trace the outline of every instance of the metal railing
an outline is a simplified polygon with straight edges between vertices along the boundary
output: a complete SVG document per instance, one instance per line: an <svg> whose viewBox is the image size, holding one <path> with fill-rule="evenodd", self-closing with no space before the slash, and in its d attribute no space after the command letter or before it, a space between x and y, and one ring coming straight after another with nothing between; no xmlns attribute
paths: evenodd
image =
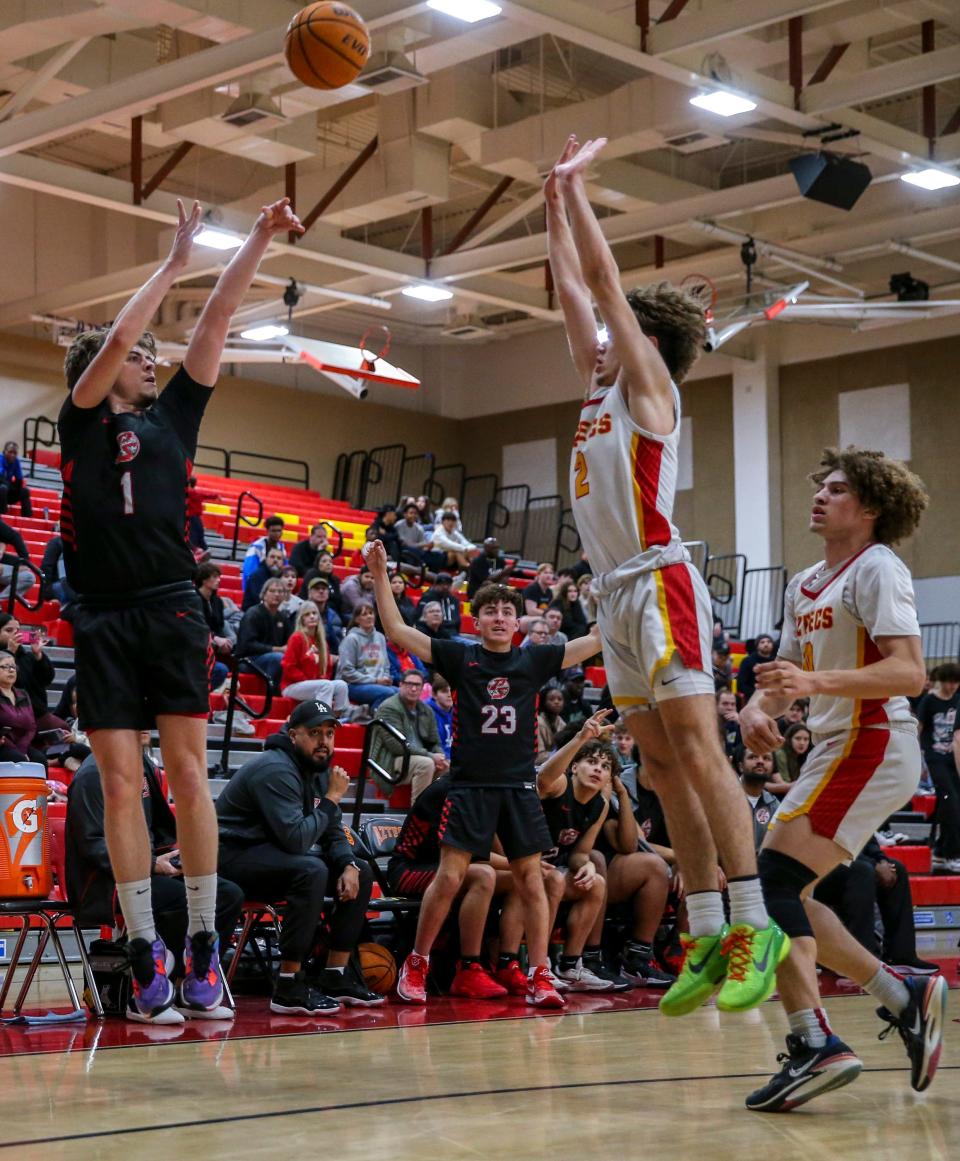
<svg viewBox="0 0 960 1161"><path fill-rule="evenodd" d="M359 449L349 453L343 452L338 457L336 463L332 498L359 507L361 506L363 483L367 467L368 454L365 450Z"/></svg>
<svg viewBox="0 0 960 1161"><path fill-rule="evenodd" d="M227 451L227 469L225 474L229 477L238 473L244 477L275 481L309 489L310 483L309 465L303 460L239 450ZM260 462L265 461L277 464L287 464L298 470L295 475L281 475L277 472L263 472L252 469L239 469L236 463L237 459L251 459Z"/></svg>
<svg viewBox="0 0 960 1161"><path fill-rule="evenodd" d="M562 497L558 494L531 498L528 505L522 547L522 554L524 558L540 561L555 561L555 552L559 528L562 521L563 505Z"/></svg>
<svg viewBox="0 0 960 1161"><path fill-rule="evenodd" d="M268 717L273 698L273 684L267 674L257 666L255 658L239 658L232 654L222 661L230 671L230 685L226 702L226 716L224 724L224 734L220 757L215 771L218 776L229 779L231 775L229 761L235 715L238 708L251 720L260 720ZM263 680L265 689L263 709L258 712L252 709L239 692L239 678L241 672L251 673Z"/></svg>
<svg viewBox="0 0 960 1161"><path fill-rule="evenodd" d="M435 505L440 503L445 497L452 496L457 499L458 505L462 508L464 484L466 477L466 466L462 463L453 463L434 467L426 486L424 492Z"/></svg>
<svg viewBox="0 0 960 1161"><path fill-rule="evenodd" d="M740 619L737 629L738 638L745 641L754 638L761 633L779 632L783 625L784 596L787 582L787 575L785 566L772 566L765 568L746 568L743 579Z"/></svg>
<svg viewBox="0 0 960 1161"><path fill-rule="evenodd" d="M397 494L392 501L386 502L396 504L403 497L411 494L415 497L424 494L429 494L427 490L429 486L435 465L435 457L433 453L428 452L415 455L405 455L402 462Z"/></svg>
<svg viewBox="0 0 960 1161"><path fill-rule="evenodd" d="M251 492L245 489L238 497L237 502L231 551L231 559L235 559L239 540L239 530L241 522L255 528L263 518L263 503ZM255 518L251 519L243 514L243 505L246 498L252 499L257 508L257 514Z"/></svg>
<svg viewBox="0 0 960 1161"><path fill-rule="evenodd" d="M711 594L711 602L715 616L720 620L725 630L735 635L739 633L742 608L743 580L747 565L746 557L742 554L725 554L709 557L706 563L704 577Z"/></svg>
<svg viewBox="0 0 960 1161"><path fill-rule="evenodd" d="M354 809L352 823L354 830L358 830L363 810L368 768L373 769L388 785L397 786L404 782L407 778L411 753L407 740L401 732L391 724L375 717L366 727L365 736L358 775L356 780ZM380 729L402 746L402 760L400 772L388 771L370 756L375 734Z"/></svg>
<svg viewBox="0 0 960 1161"><path fill-rule="evenodd" d="M554 545L553 558L557 569L573 566L579 562L581 555L582 547L580 537L572 513L572 508L565 508L561 512Z"/></svg>
<svg viewBox="0 0 960 1161"><path fill-rule="evenodd" d="M12 554L4 554L0 559L0 563L11 568L11 572L6 602L6 611L12 615L17 604L29 612L36 612L41 608L44 602L43 595L43 576L41 570L28 559L22 558ZM37 597L35 603L31 603L18 589L18 582L21 570L29 571L38 581ZM23 591L28 593L32 584Z"/></svg>
<svg viewBox="0 0 960 1161"><path fill-rule="evenodd" d="M194 471L210 471L221 474L226 477L230 477L230 452L225 448L211 445L197 444L197 457L193 465ZM211 453L220 463L200 463L203 453Z"/></svg>
<svg viewBox="0 0 960 1161"><path fill-rule="evenodd" d="M694 567L704 576L709 555L709 547L706 541L698 540L696 541L685 541L684 546L690 555Z"/></svg>
<svg viewBox="0 0 960 1161"><path fill-rule="evenodd" d="M406 446L402 444L380 446L369 451L364 467L358 503L358 508L369 509L377 509L387 504L395 503L398 496L404 461L406 457Z"/></svg>
<svg viewBox="0 0 960 1161"><path fill-rule="evenodd" d="M499 479L495 473L466 476L463 482L460 510L464 534L471 540L478 543L488 534L487 527L489 508L498 489Z"/></svg>
<svg viewBox="0 0 960 1161"><path fill-rule="evenodd" d="M38 446L49 448L60 446L59 434L56 422L44 416L35 416L24 419L22 440L23 456L30 458L29 476L33 477L35 473L36 453ZM40 435L41 425L45 425L43 430L48 434Z"/></svg>
<svg viewBox="0 0 960 1161"><path fill-rule="evenodd" d="M498 488L488 507L485 536L497 536L505 551L522 557L531 498L529 485L522 484Z"/></svg>
<svg viewBox="0 0 960 1161"><path fill-rule="evenodd" d="M920 624L924 663L928 669L944 662L960 662L960 622L933 622Z"/></svg>

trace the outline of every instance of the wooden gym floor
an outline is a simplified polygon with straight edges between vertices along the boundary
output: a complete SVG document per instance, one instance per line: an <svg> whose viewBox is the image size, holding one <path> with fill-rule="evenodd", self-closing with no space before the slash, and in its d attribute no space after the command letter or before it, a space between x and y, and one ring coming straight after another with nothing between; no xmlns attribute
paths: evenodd
<svg viewBox="0 0 960 1161"><path fill-rule="evenodd" d="M960 992L950 994L946 1051L934 1086L923 1096L910 1091L905 1051L896 1034L882 1042L871 999L834 983L826 1006L838 1032L860 1053L866 1070L854 1084L787 1115L762 1115L745 1112L742 1098L773 1071L784 1033L783 1013L774 1001L745 1016L722 1015L711 1006L676 1022L659 1017L652 993L572 997L568 1013L536 1015L517 1001L492 1006L439 999L426 1010L398 1006L313 1021L270 1017L263 998L241 998L235 1025L191 1023L187 1028L146 1028L117 1021L46 1029L0 1028L0 1156L24 1161L201 1158L205 1161L321 1155L333 1159L479 1158L530 1159L702 1159L706 1161L901 1161L905 1158L953 1161L960 1153ZM943 965L951 983L957 982L956 961Z"/></svg>

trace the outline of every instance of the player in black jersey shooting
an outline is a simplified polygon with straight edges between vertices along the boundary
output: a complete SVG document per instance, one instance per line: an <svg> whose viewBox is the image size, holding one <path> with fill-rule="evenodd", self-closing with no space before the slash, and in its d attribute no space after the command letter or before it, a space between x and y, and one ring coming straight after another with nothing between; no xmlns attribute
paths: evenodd
<svg viewBox="0 0 960 1161"><path fill-rule="evenodd" d="M536 753L538 693L543 684L569 666L582 664L599 650L595 632L564 646L531 646L521 650L513 645L522 605L518 592L503 585L485 584L474 596L472 609L481 641L479 645L432 639L405 624L390 593L386 551L380 541L374 541L367 558L386 635L397 644L435 667L448 681L455 694L454 738L451 759L451 782L440 830L441 850L439 870L423 898L414 950L403 965L397 988L400 998L411 1003L425 1003L429 953L473 858L488 859L495 834L499 838L522 897L530 967L527 1002L538 1007L563 1007L562 997L556 992L548 960L548 907L540 864L541 853L553 846L536 790L534 761Z"/></svg>
<svg viewBox="0 0 960 1161"><path fill-rule="evenodd" d="M179 223L169 256L122 310L110 329L85 332L71 346L64 361L69 395L59 416L64 488L62 530L67 578L78 594L74 623L80 720L90 739L103 780L106 838L128 936L134 983L129 1018L145 1022L182 1022L184 1015L204 1018L232 1016L222 1004L223 989L214 924L218 836L206 770L209 634L192 581L194 559L186 540L186 495L203 414L215 383L230 324L274 235L303 230L286 198L263 208L252 230L218 280L193 331L183 362L162 393L157 389L155 340L145 330L171 287L188 266L194 240L203 222L198 202L188 216L178 201ZM142 766L138 731L157 723L162 755L177 806L178 841L188 900L188 933L183 984L176 995L167 976L174 959L156 935L151 908L151 853L141 805Z"/></svg>

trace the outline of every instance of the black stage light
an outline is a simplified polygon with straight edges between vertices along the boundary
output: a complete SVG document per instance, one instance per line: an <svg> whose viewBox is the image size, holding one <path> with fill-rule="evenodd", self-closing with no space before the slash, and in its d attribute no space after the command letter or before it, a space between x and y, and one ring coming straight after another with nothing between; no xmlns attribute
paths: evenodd
<svg viewBox="0 0 960 1161"><path fill-rule="evenodd" d="M867 166L848 158L825 153L805 153L791 159L789 165L803 196L840 209L850 210L871 182L872 176Z"/></svg>

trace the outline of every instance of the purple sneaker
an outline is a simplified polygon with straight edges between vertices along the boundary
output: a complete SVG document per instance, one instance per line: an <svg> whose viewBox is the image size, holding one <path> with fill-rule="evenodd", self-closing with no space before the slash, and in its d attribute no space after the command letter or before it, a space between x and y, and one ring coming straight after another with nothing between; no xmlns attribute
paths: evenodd
<svg viewBox="0 0 960 1161"><path fill-rule="evenodd" d="M168 976L173 963L173 958L161 939L157 938L151 943L139 937L130 941L128 945L128 956L132 973L132 994L128 1006L127 1017L134 1021L146 1023L181 1023L184 1017L170 1008L176 994Z"/></svg>
<svg viewBox="0 0 960 1161"><path fill-rule="evenodd" d="M224 995L223 979L219 959L219 936L214 932L202 931L186 938L184 957L185 975L181 983L178 1007L185 1016L194 1013L202 1015L214 1012L221 1007Z"/></svg>

